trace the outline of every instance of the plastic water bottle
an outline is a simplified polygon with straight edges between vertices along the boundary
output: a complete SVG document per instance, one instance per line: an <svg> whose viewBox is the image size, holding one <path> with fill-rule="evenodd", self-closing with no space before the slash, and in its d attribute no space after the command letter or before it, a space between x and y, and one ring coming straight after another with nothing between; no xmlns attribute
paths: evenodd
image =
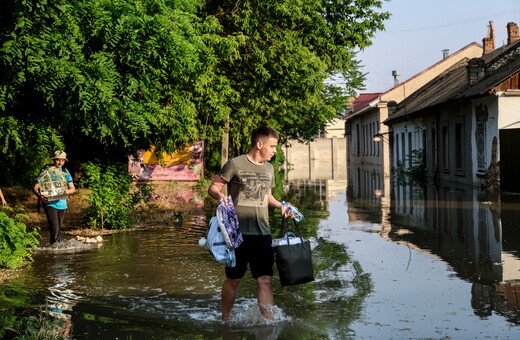
<svg viewBox="0 0 520 340"><path fill-rule="evenodd" d="M289 210L293 212L294 218L295 221L300 222L303 220L304 216L299 210L290 203L288 202L282 201L281 203L287 207L286 211L290 211Z"/></svg>

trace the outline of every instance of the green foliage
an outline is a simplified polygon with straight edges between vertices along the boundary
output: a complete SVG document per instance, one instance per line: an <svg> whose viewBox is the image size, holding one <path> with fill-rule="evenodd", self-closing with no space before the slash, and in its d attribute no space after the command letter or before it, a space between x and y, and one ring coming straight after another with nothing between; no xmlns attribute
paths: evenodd
<svg viewBox="0 0 520 340"><path fill-rule="evenodd" d="M236 154L247 150L251 131L260 125L268 125L278 130L285 138L312 139L322 127L345 108L344 97L361 87L363 78L354 52L367 46L377 30L381 30L389 15L378 11L382 4L381 0L287 0L273 1L157 0L83 1L63 0L1 1L0 26L0 112L0 147L5 157L0 160L0 165L9 172L6 181L17 182L19 173L30 179L55 148L65 149L71 156L73 168L85 161L98 159L104 164L119 163L138 150L155 146L157 152L172 151L198 139L204 139L207 157L213 165L219 152L223 126L229 119L232 150ZM341 74L347 86L326 85L324 80Z"/></svg>
<svg viewBox="0 0 520 340"><path fill-rule="evenodd" d="M148 185L140 186L138 190L131 194L132 180L126 168L126 164L105 166L89 162L84 164L85 175L81 182L81 184L91 190L91 194L86 198L89 205L84 212L84 216L87 226L94 229L98 228L121 229L129 228L133 225L132 218L132 212L140 203L148 201L153 194L154 188Z"/></svg>
<svg viewBox="0 0 520 340"><path fill-rule="evenodd" d="M216 71L218 78L226 81L218 83L222 90L219 100L211 101L216 106L207 110L205 104L200 111L206 124L201 128L202 133L209 138L219 138L222 127L229 116L232 147L234 155L248 151L250 131L261 125L268 125L279 131L285 139L292 138L302 140L312 139L323 125L333 119L345 106L344 98L362 87L363 76L360 72L355 51L370 45L370 40L377 30L383 29L383 22L390 14L377 12L383 2L376 0L345 0L323 1L319 0L241 1L208 1L201 11L216 18L222 28L221 35L227 38L236 38L233 53L212 44L220 59ZM342 75L347 86L325 85L325 80L334 75ZM226 103L225 110L217 104ZM211 149L212 144L207 142L206 147Z"/></svg>
<svg viewBox="0 0 520 340"><path fill-rule="evenodd" d="M0 339L12 339L23 333L27 319L33 317L34 311L33 307L41 301L37 297L41 292L34 286L29 288L25 287L22 288L23 284L15 282L21 279L11 279L9 284L2 284L0 291Z"/></svg>
<svg viewBox="0 0 520 340"><path fill-rule="evenodd" d="M419 150L414 150L407 156L407 160L404 162L398 160L397 165L394 170L398 184L413 184L424 185L424 182L426 170L424 151L423 149L417 149Z"/></svg>
<svg viewBox="0 0 520 340"><path fill-rule="evenodd" d="M29 316L23 319L24 323L21 330L16 338L18 340L47 340L66 339L70 338L62 335L66 320L52 317L48 314L41 313L37 316Z"/></svg>
<svg viewBox="0 0 520 340"><path fill-rule="evenodd" d="M38 238L39 234L36 230L31 232L27 231L26 226L22 221L28 220L28 216L20 214L17 214L11 217L5 212L13 212L8 207L4 207L0 213L0 268L16 268L22 266L25 261L32 260L32 255L30 247L33 247L39 244Z"/></svg>
<svg viewBox="0 0 520 340"><path fill-rule="evenodd" d="M68 147L68 151L79 161L101 158L103 162L120 161L136 150L156 146L158 151L171 151L197 138L197 111L193 101L193 89L212 68L213 58L201 35L212 26L194 15L199 5L197 1L137 0L115 1L95 0L86 2L82 1L60 0L53 1L41 0L31 1L15 0L3 7L0 23L0 68L5 71L0 73L0 146L3 152L17 158L23 158L23 149L36 145L38 149L33 152L47 155L63 141Z"/></svg>
<svg viewBox="0 0 520 340"><path fill-rule="evenodd" d="M29 340L38 339L66 339L69 337L62 335L68 321L54 317L49 314L48 305L43 306L36 310L34 306L41 303L41 291L35 290L33 286L28 289L21 288L18 284L14 283L4 287L0 291L0 338L5 339L25 339Z"/></svg>

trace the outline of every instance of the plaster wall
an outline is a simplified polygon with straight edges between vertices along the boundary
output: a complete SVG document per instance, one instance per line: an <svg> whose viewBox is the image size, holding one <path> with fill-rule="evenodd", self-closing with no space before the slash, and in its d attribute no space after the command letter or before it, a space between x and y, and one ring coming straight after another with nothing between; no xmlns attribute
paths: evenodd
<svg viewBox="0 0 520 340"><path fill-rule="evenodd" d="M346 137L340 138L320 138L308 143L302 143L295 141L290 141L288 146L283 148L286 160L285 168L287 180L294 180L339 179L346 179Z"/></svg>

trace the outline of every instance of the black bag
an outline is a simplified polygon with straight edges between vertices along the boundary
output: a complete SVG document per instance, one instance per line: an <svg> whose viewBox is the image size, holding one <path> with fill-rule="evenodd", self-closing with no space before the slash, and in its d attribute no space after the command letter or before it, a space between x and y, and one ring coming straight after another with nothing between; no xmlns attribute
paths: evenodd
<svg viewBox="0 0 520 340"><path fill-rule="evenodd" d="M291 232L285 232L285 218L282 218L281 238L274 240L273 244L275 255L276 264L282 286L287 286L301 284L313 281L314 279L310 242L302 238L299 228L293 219L298 236Z"/></svg>

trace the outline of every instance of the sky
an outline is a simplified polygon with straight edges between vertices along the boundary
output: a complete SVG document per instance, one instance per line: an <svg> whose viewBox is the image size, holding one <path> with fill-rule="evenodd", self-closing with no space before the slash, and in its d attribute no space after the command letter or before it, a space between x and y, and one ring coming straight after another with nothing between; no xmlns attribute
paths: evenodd
<svg viewBox="0 0 520 340"><path fill-rule="evenodd" d="M383 4L383 10L392 13L391 18L385 22L386 30L377 32L372 45L359 53L358 58L361 62L363 72L367 73L365 82L366 90L359 92L366 93L384 92L394 86L392 70L399 70L401 83L441 60L443 56L442 49L449 49L450 54L455 52L473 42L482 43L482 39L487 36L489 21L493 21L495 36L495 47L499 47L507 43L507 33L506 26L508 22L514 22L520 25L520 0L392 0Z"/></svg>

